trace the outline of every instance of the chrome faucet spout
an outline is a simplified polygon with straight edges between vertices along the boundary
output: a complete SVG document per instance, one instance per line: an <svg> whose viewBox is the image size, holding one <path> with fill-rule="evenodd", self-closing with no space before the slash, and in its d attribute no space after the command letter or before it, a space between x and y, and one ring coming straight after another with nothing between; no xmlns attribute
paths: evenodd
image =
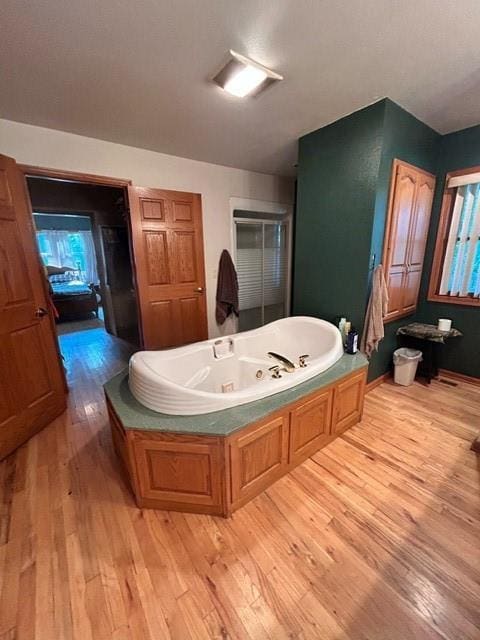
<svg viewBox="0 0 480 640"><path fill-rule="evenodd" d="M294 363L293 363L287 358L277 353L273 352L268 352L268 356L276 360L281 364L285 371L290 373L295 371L296 367Z"/></svg>

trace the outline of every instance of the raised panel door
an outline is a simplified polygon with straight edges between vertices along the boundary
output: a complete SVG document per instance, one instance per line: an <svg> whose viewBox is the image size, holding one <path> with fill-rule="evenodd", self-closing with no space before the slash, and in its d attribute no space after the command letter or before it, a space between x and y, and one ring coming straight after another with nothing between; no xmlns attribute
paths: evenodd
<svg viewBox="0 0 480 640"><path fill-rule="evenodd" d="M46 289L35 243L32 220L24 179L14 160L0 155L0 422L0 459L7 455L60 414L66 407L64 376L57 347L52 318L47 312Z"/></svg>
<svg viewBox="0 0 480 640"><path fill-rule="evenodd" d="M396 159L393 166L384 247L383 261L389 294L388 312L384 321L389 321L412 313L416 307L420 283L435 182L434 176Z"/></svg>
<svg viewBox="0 0 480 640"><path fill-rule="evenodd" d="M391 272L387 274L387 285L389 294L388 299L388 314L391 315L401 313L403 308L405 276L406 269L403 268L395 272Z"/></svg>
<svg viewBox="0 0 480 640"><path fill-rule="evenodd" d="M391 231L388 244L389 268L401 267L405 267L407 263L408 253L408 242L412 215L414 208L416 189L416 175L411 169L400 166L398 169L395 182L395 190L393 206L393 213L391 223Z"/></svg>
<svg viewBox="0 0 480 640"><path fill-rule="evenodd" d="M422 268L430 221L431 211L435 185L435 177L420 175L419 180L415 205L414 218L412 225L409 247L408 266L413 268L417 267Z"/></svg>
<svg viewBox="0 0 480 640"><path fill-rule="evenodd" d="M435 177L420 173L418 179L418 185L409 241L409 247L407 268L405 277L403 306L404 312L413 312L417 305L420 286L426 245L430 221L434 190L435 186Z"/></svg>
<svg viewBox="0 0 480 640"><path fill-rule="evenodd" d="M148 349L153 349L177 346L207 338L207 325L201 201L200 195L166 190L134 187L129 187L129 193L133 251L143 346Z"/></svg>
<svg viewBox="0 0 480 640"><path fill-rule="evenodd" d="M405 276L403 288L403 293L402 312L413 312L416 308L422 273L421 268L409 268L409 269Z"/></svg>

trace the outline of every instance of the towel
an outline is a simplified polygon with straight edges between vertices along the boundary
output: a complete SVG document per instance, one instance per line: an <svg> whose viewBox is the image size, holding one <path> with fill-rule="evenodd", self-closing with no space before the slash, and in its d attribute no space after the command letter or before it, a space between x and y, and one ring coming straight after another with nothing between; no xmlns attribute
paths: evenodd
<svg viewBox="0 0 480 640"><path fill-rule="evenodd" d="M216 320L219 325L223 325L227 317L234 313L237 317L239 314L238 287L238 281L237 274L231 256L227 250L223 250L219 262L217 286L216 299Z"/></svg>
<svg viewBox="0 0 480 640"><path fill-rule="evenodd" d="M369 359L378 346L379 342L384 338L384 326L383 319L387 312L388 308L388 291L384 276L382 265L378 265L375 269L373 275L372 287L366 313L363 333L361 341L360 349Z"/></svg>

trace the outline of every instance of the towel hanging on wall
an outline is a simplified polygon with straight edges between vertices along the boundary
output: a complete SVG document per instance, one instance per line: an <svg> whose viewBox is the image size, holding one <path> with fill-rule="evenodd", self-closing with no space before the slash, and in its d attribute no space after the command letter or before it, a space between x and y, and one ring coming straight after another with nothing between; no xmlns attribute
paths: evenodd
<svg viewBox="0 0 480 640"><path fill-rule="evenodd" d="M223 325L225 321L233 312L238 318L239 312L238 289L238 280L236 271L231 256L227 250L223 250L219 262L217 286L216 299L216 320L219 325Z"/></svg>
<svg viewBox="0 0 480 640"><path fill-rule="evenodd" d="M384 326L383 319L388 310L388 291L384 276L382 265L378 265L375 269L373 273L372 287L366 313L360 349L369 359L374 350L378 350L378 344L384 337Z"/></svg>

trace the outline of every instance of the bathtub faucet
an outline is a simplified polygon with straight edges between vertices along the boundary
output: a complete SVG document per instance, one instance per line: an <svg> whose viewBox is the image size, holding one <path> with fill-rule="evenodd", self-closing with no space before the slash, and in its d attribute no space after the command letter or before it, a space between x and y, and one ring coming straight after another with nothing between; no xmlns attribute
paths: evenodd
<svg viewBox="0 0 480 640"><path fill-rule="evenodd" d="M281 355L274 352L268 352L268 356L278 361L282 366L285 371L291 373L295 371L296 367L294 363L293 363L287 358Z"/></svg>

